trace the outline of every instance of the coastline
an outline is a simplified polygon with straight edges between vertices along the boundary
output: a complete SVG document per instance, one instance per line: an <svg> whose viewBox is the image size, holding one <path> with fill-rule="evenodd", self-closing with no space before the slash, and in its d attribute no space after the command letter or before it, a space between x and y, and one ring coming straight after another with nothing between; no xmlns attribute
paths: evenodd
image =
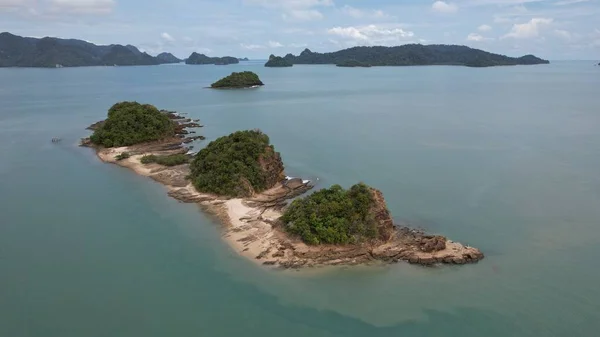
<svg viewBox="0 0 600 337"><path fill-rule="evenodd" d="M181 138L174 138L162 141L115 148L102 148L91 146L84 141L81 145L92 147L101 161L125 167L140 175L148 177L164 185L169 196L186 203L195 203L210 215L214 216L223 227L222 237L235 252L259 264L287 269L291 268L392 263L403 261L413 264L428 266L439 264L458 264L476 263L484 257L479 250L438 236L433 236L408 228L395 228L388 241L353 245L338 246L330 245L308 246L298 239L291 237L281 229L278 220L282 214L282 209L288 200L304 193L313 187L309 182L298 179L289 180L285 183L277 183L273 188L249 198L227 198L198 192L187 178L190 172L188 164L168 167L157 164L142 164L140 160L145 154L164 155L176 153L187 153L189 149L183 146ZM423 249L438 244L440 237L444 240L443 249ZM115 157L124 152L130 153L130 157L118 161Z"/></svg>

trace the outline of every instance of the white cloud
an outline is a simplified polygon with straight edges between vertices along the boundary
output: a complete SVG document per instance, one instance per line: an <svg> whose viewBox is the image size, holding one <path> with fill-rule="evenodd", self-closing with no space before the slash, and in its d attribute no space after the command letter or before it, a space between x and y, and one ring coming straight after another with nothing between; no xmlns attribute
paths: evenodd
<svg viewBox="0 0 600 337"><path fill-rule="evenodd" d="M240 46L241 48L249 50L254 50L261 49L265 48L265 46L256 44L249 44L241 43Z"/></svg>
<svg viewBox="0 0 600 337"><path fill-rule="evenodd" d="M369 26L349 27L335 27L328 30L329 34L337 36L347 40L352 44L357 45L394 45L403 42L408 42L405 40L414 36L414 32L404 30L401 28L389 28L379 27L375 25L367 25Z"/></svg>
<svg viewBox="0 0 600 337"><path fill-rule="evenodd" d="M477 29L482 32L486 32L491 30L492 28L491 26L484 24L482 25L480 25Z"/></svg>
<svg viewBox="0 0 600 337"><path fill-rule="evenodd" d="M106 14L111 13L114 8L115 4L115 0L50 0L50 7L52 11L59 12L82 14Z"/></svg>
<svg viewBox="0 0 600 337"><path fill-rule="evenodd" d="M445 1L437 1L432 4L432 10L436 12L449 14L451 13L455 13L458 11L458 7L456 4L444 2Z"/></svg>
<svg viewBox="0 0 600 337"><path fill-rule="evenodd" d="M283 44L280 43L276 41L269 41L268 44L269 47L274 48L278 48L283 47Z"/></svg>
<svg viewBox="0 0 600 337"><path fill-rule="evenodd" d="M588 2L590 0L562 0L555 3L553 5L560 6L575 4L584 2Z"/></svg>
<svg viewBox="0 0 600 337"><path fill-rule="evenodd" d="M467 40L470 41L480 42L485 41L493 40L493 38L488 38L476 33L471 33L467 36Z"/></svg>
<svg viewBox="0 0 600 337"><path fill-rule="evenodd" d="M307 47L307 44L305 43L292 43L288 44L288 47L293 48L300 48Z"/></svg>
<svg viewBox="0 0 600 337"><path fill-rule="evenodd" d="M164 31L161 35L161 38L165 40L166 41L170 42L174 42L175 40L169 33L165 32Z"/></svg>
<svg viewBox="0 0 600 337"><path fill-rule="evenodd" d="M318 10L314 8L319 7L324 7L333 6L333 0L244 0L245 3L252 5L256 5L271 9L282 11L282 18L286 20L299 21L308 21L322 19L324 15Z"/></svg>
<svg viewBox="0 0 600 337"><path fill-rule="evenodd" d="M550 25L554 20L550 18L533 18L528 22L520 24L514 24L511 29L509 33L503 36L503 38L507 38L524 39L538 37L541 30Z"/></svg>
<svg viewBox="0 0 600 337"><path fill-rule="evenodd" d="M554 34L558 37L565 40L571 40L572 36L571 33L565 30L556 29L555 31L554 29Z"/></svg>
<svg viewBox="0 0 600 337"><path fill-rule="evenodd" d="M347 5L345 5L341 10L342 13L351 17L359 19L362 18L380 19L390 17L381 10L364 10L360 9Z"/></svg>
<svg viewBox="0 0 600 337"><path fill-rule="evenodd" d="M312 9L294 9L289 11L282 14L282 18L286 20L299 21L309 21L322 19L323 15L320 11Z"/></svg>

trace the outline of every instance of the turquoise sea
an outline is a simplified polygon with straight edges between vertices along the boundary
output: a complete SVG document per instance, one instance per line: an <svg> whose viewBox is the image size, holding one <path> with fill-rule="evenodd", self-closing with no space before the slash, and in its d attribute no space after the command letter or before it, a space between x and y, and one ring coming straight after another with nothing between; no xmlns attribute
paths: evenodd
<svg viewBox="0 0 600 337"><path fill-rule="evenodd" d="M307 336L478 336L597 336L600 329L600 166L600 70L590 62L554 62L549 65L476 69L440 66L422 67L339 68L332 66L297 66L286 69L263 68L261 61L227 66L96 67L72 69L0 69L0 337ZM267 271L232 252L220 236L220 227L195 206L169 199L162 186L122 168L101 163L90 150L76 146L90 124L103 118L112 103L133 99L201 119L206 142L236 130L259 128L268 134L283 157L288 174L316 180L321 188L337 183L347 187L361 180L382 190L395 219L479 248L487 255L481 263L469 266L428 268L399 264L383 267L301 271ZM255 70L266 85L256 90L218 91L203 88L232 71ZM52 137L64 138L60 144L51 144Z"/></svg>

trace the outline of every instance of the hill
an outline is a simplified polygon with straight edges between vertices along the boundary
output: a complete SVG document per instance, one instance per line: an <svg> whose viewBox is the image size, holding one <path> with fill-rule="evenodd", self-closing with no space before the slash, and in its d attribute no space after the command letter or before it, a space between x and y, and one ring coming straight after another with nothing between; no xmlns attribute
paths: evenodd
<svg viewBox="0 0 600 337"><path fill-rule="evenodd" d="M166 113L160 112L157 108L152 105L135 102L121 102L113 105L109 110L105 121L96 125L90 139L93 144L108 147L115 147L128 146L145 142L163 139L175 135L176 127L176 123L171 120Z"/></svg>
<svg viewBox="0 0 600 337"><path fill-rule="evenodd" d="M194 51L185 61L186 64L195 65L200 65L209 64L220 65L235 64L239 63L239 59L234 57L227 56L223 57L209 57L203 54L199 54Z"/></svg>
<svg viewBox="0 0 600 337"><path fill-rule="evenodd" d="M408 44L403 46L387 47L380 46L370 47L356 47L328 53L316 53L306 49L298 56L288 54L283 58L294 64L339 64L352 60L374 66L399 66L422 65L455 65L483 67L509 65L521 65L546 64L550 62L531 55L527 55L516 58L490 53L485 51L464 46L452 45L430 45Z"/></svg>
<svg viewBox="0 0 600 337"><path fill-rule="evenodd" d="M282 57L274 56L275 55L270 55L269 60L265 63L264 67L292 67L293 65L292 63Z"/></svg>
<svg viewBox="0 0 600 337"><path fill-rule="evenodd" d="M172 54L167 52L164 52L157 55L156 58L161 64L165 64L178 63L184 61L176 57Z"/></svg>
<svg viewBox="0 0 600 337"><path fill-rule="evenodd" d="M320 190L304 198L294 200L284 213L281 219L286 230L291 233L300 236L306 244L353 244L373 240L388 241L394 230L394 225L381 192L362 183L358 183L347 190L336 184L330 188Z"/></svg>
<svg viewBox="0 0 600 337"><path fill-rule="evenodd" d="M96 45L85 41L73 39L63 39L51 37L38 38L22 37L5 32L0 34L0 67L68 67L91 66L108 66L155 65L163 62L159 59L143 52L131 45Z"/></svg>
<svg viewBox="0 0 600 337"><path fill-rule="evenodd" d="M239 131L215 140L197 154L190 166L191 170L190 178L198 191L219 195L238 197L248 197L272 187L283 179L283 165L280 155L271 144L268 136L257 130L251 131Z"/></svg>
<svg viewBox="0 0 600 337"><path fill-rule="evenodd" d="M220 89L225 89L229 88L233 89L238 88L248 88L252 87L261 86L265 84L259 79L258 75L250 71L245 71L243 72L234 72L230 75L219 80L211 85L211 88Z"/></svg>

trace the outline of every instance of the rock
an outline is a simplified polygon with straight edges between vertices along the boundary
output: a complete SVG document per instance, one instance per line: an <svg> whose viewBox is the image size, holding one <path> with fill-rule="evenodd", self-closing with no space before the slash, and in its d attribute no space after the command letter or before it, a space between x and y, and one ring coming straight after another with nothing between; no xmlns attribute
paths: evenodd
<svg viewBox="0 0 600 337"><path fill-rule="evenodd" d="M422 265L432 265L436 263L436 258L432 257L422 257L419 259L419 263Z"/></svg>
<svg viewBox="0 0 600 337"><path fill-rule="evenodd" d="M420 241L419 244L419 249L424 252L431 252L444 250L446 247L446 238L442 236L423 236Z"/></svg>
<svg viewBox="0 0 600 337"><path fill-rule="evenodd" d="M419 257L415 255L413 255L409 257L409 260L408 258L409 263L414 264L418 264L419 262Z"/></svg>
<svg viewBox="0 0 600 337"><path fill-rule="evenodd" d="M452 261L454 264L458 264L460 265L465 264L465 260L463 258L459 257L454 257L452 260Z"/></svg>
<svg viewBox="0 0 600 337"><path fill-rule="evenodd" d="M276 264L278 262L276 261L267 261L263 262L263 265L271 265L271 266Z"/></svg>
<svg viewBox="0 0 600 337"><path fill-rule="evenodd" d="M273 254L272 255L273 258L282 257L284 257L285 254L283 250L279 250L279 251Z"/></svg>

